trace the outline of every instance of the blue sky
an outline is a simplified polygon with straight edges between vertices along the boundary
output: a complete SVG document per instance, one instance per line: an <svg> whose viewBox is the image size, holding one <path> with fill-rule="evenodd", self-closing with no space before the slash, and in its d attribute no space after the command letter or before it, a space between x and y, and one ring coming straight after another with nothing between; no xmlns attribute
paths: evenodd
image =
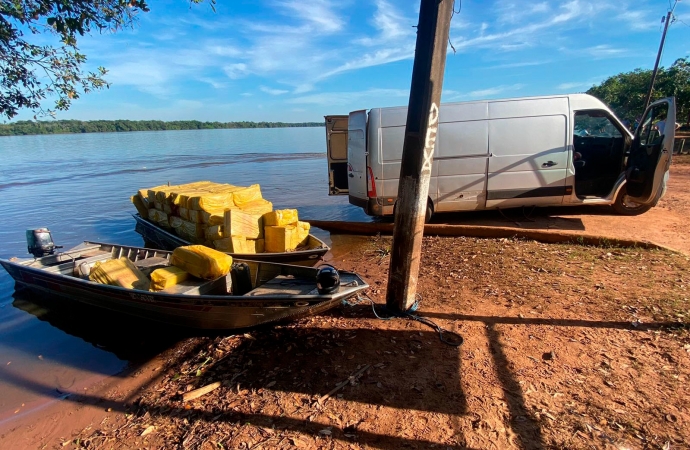
<svg viewBox="0 0 690 450"><path fill-rule="evenodd" d="M319 121L327 114L345 114L353 110L406 104L409 92L419 1L351 0L219 0L214 13L207 4L191 6L187 0L150 1L151 12L140 15L137 27L112 34L93 34L78 41L90 67L106 66L111 89L89 94L76 101L70 111L57 114L59 119L115 119L299 121ZM443 95L443 102L580 92L618 72L653 67L663 26L660 19L669 9L668 1L579 0L569 1L502 1L484 2L463 0L460 14L453 18L450 37L458 53L448 52ZM669 66L677 58L690 56L690 0L684 0L675 9L677 21L670 26L661 65ZM23 113L17 119L31 119L31 114Z"/></svg>

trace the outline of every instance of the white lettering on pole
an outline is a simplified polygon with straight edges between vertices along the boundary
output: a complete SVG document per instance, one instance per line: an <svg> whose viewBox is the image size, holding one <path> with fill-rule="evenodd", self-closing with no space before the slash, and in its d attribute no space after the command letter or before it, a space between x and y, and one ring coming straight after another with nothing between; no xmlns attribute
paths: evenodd
<svg viewBox="0 0 690 450"><path fill-rule="evenodd" d="M439 114L439 107L434 103L432 103L430 110L428 122L428 127L426 135L424 151L424 160L421 173L431 173L433 155L437 133Z"/></svg>

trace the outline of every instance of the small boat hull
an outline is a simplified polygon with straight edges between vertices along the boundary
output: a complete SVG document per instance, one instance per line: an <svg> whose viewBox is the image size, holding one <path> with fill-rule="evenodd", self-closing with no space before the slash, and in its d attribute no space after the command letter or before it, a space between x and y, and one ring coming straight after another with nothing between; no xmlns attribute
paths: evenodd
<svg viewBox="0 0 690 450"><path fill-rule="evenodd" d="M41 266L41 261L56 256L38 258L38 267L31 266L33 260L0 260L0 264L5 268L19 286L23 286L38 292L65 298L93 306L179 327L208 330L226 330L247 328L268 323L292 320L320 313L338 305L341 301L354 295L368 286L357 274L341 271L342 284L350 287L342 287L338 293L327 295L315 295L310 292L303 295L291 295L278 291L274 294L255 297L226 295L188 295L143 291L96 283L59 272L46 270L47 266ZM256 272L258 278L265 280L280 274L299 277L310 277L315 274L316 268L247 261ZM134 252L145 252L161 257L169 256L170 252L134 247L115 246L111 244L100 244L115 257L123 254L129 257ZM61 266L70 266L70 259L65 259ZM83 246L98 244L85 242Z"/></svg>
<svg viewBox="0 0 690 450"><path fill-rule="evenodd" d="M235 258L256 261L274 262L278 263L311 266L315 265L330 249L323 241L310 234L308 248L303 250L296 250L291 252L275 253L240 254L232 253L228 253ZM165 230L153 223L143 218L138 214L133 215L136 221L135 231L141 235L147 243L151 243L157 247L166 250L173 250L178 247L182 246L191 245L191 243L172 233Z"/></svg>

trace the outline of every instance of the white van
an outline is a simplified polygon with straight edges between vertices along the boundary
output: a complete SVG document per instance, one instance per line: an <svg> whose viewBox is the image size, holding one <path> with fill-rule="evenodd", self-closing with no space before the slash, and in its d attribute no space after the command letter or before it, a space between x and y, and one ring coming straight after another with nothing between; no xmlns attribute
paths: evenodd
<svg viewBox="0 0 690 450"><path fill-rule="evenodd" d="M655 205L665 192L675 131L673 126L665 127L666 123L675 124L675 98L658 100L645 111L634 136L605 104L594 97L584 94L566 95L442 104L441 108L428 198L427 219L435 212L478 210L530 206L579 205L611 205L619 214L632 215L641 214ZM371 216L392 215L396 202L407 111L406 106L355 111L345 115L326 116L327 148L330 195L349 195L349 202L361 207Z"/></svg>

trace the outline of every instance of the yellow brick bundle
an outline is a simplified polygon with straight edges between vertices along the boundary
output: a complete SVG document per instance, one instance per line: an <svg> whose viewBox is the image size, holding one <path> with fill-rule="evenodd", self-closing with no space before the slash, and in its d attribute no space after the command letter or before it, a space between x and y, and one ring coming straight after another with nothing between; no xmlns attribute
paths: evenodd
<svg viewBox="0 0 690 450"><path fill-rule="evenodd" d="M150 275L151 278L150 291L160 291L176 285L188 279L189 273L182 269L174 266L173 266L156 269Z"/></svg>
<svg viewBox="0 0 690 450"><path fill-rule="evenodd" d="M269 226L265 227L265 252L282 252L294 250L300 247L308 244L308 240L310 224L306 222L297 221L297 223L280 226Z"/></svg>
<svg viewBox="0 0 690 450"><path fill-rule="evenodd" d="M145 275L126 257L96 263L91 269L89 275L89 280L102 284L117 286L132 289L138 289L149 290L149 282Z"/></svg>
<svg viewBox="0 0 690 450"><path fill-rule="evenodd" d="M198 278L207 279L214 279L228 274L232 265L232 257L226 254L202 245L190 245L176 248L173 252L171 259L172 265L181 269Z"/></svg>
<svg viewBox="0 0 690 450"><path fill-rule="evenodd" d="M272 203L262 198L259 184L243 187L206 181L171 186L166 185L140 190L131 199L140 215L152 222L173 232L184 239L195 244L202 244L224 252L244 254L291 251L308 244L309 224L298 221L298 213L296 209L274 210ZM270 238L266 231L270 228Z"/></svg>

